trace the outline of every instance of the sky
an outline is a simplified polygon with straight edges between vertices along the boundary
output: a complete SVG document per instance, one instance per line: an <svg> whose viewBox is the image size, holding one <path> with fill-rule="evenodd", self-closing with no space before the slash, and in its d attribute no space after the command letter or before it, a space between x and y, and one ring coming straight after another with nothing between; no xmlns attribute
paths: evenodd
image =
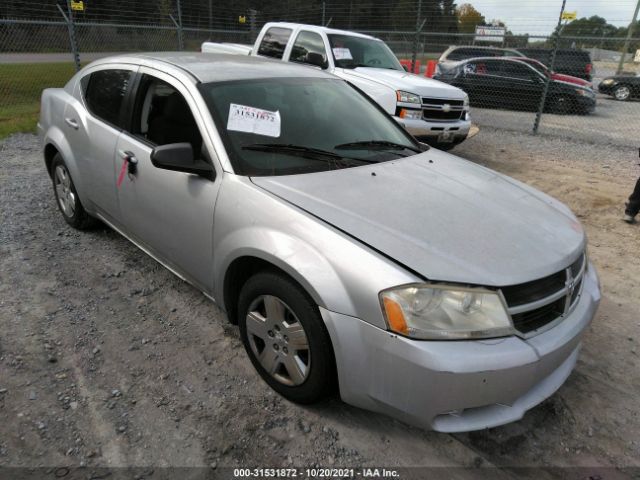
<svg viewBox="0 0 640 480"><path fill-rule="evenodd" d="M517 34L545 35L551 33L556 25L563 0L458 0L456 4L470 3L489 21L493 19L499 19L505 22L509 30ZM628 25L633 15L637 0L567 0L565 11L576 11L579 18L597 15L605 18L609 23L619 27Z"/></svg>

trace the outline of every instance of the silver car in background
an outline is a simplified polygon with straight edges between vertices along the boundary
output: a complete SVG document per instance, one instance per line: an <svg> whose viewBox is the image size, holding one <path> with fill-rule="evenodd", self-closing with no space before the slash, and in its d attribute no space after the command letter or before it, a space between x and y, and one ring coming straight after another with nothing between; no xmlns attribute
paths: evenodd
<svg viewBox="0 0 640 480"><path fill-rule="evenodd" d="M71 226L83 229L100 219L220 305L239 328L246 351L259 374L272 388L291 401L309 404L337 391L345 402L439 431L465 431L492 427L516 420L562 385L576 363L581 339L601 300L597 275L586 254L586 238L580 223L564 205L524 184L464 160L419 144L374 102L342 80L314 68L250 57L188 53L122 55L93 62L74 76L64 88L43 91L40 124L45 162L62 215Z"/></svg>

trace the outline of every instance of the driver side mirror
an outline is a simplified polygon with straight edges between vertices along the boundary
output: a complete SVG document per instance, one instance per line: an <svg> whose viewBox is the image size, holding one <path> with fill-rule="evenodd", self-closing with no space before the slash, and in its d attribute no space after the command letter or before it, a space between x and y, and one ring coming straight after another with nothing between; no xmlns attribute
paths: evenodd
<svg viewBox="0 0 640 480"><path fill-rule="evenodd" d="M322 54L315 52L308 52L305 56L305 63L312 65L317 66L323 69L329 68L327 62Z"/></svg>
<svg viewBox="0 0 640 480"><path fill-rule="evenodd" d="M215 172L211 164L196 158L191 143L175 143L158 146L153 149L150 156L152 164L157 168L168 170L194 174L213 180Z"/></svg>

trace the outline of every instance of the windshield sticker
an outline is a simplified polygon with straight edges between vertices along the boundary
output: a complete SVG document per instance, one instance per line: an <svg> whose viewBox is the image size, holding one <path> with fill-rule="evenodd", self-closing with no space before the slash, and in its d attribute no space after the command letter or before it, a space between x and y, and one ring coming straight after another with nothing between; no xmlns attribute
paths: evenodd
<svg viewBox="0 0 640 480"><path fill-rule="evenodd" d="M352 56L349 48L333 48L333 53L335 57L336 60L352 60L353 58Z"/></svg>
<svg viewBox="0 0 640 480"><path fill-rule="evenodd" d="M274 112L248 106L231 103L230 106L227 129L233 131L244 132L273 137L280 137L281 131L281 119L279 111Z"/></svg>

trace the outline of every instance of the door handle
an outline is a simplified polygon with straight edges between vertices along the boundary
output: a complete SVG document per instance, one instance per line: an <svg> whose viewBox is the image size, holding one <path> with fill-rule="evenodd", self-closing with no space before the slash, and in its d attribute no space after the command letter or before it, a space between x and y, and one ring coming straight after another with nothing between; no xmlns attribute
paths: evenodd
<svg viewBox="0 0 640 480"><path fill-rule="evenodd" d="M72 128L77 130L79 127L79 126L76 120L72 118L67 118L69 117L65 118L65 123Z"/></svg>
<svg viewBox="0 0 640 480"><path fill-rule="evenodd" d="M129 151L119 150L118 153L121 158L126 162L128 169L128 174L134 174L137 172L137 168L138 160L133 152Z"/></svg>

